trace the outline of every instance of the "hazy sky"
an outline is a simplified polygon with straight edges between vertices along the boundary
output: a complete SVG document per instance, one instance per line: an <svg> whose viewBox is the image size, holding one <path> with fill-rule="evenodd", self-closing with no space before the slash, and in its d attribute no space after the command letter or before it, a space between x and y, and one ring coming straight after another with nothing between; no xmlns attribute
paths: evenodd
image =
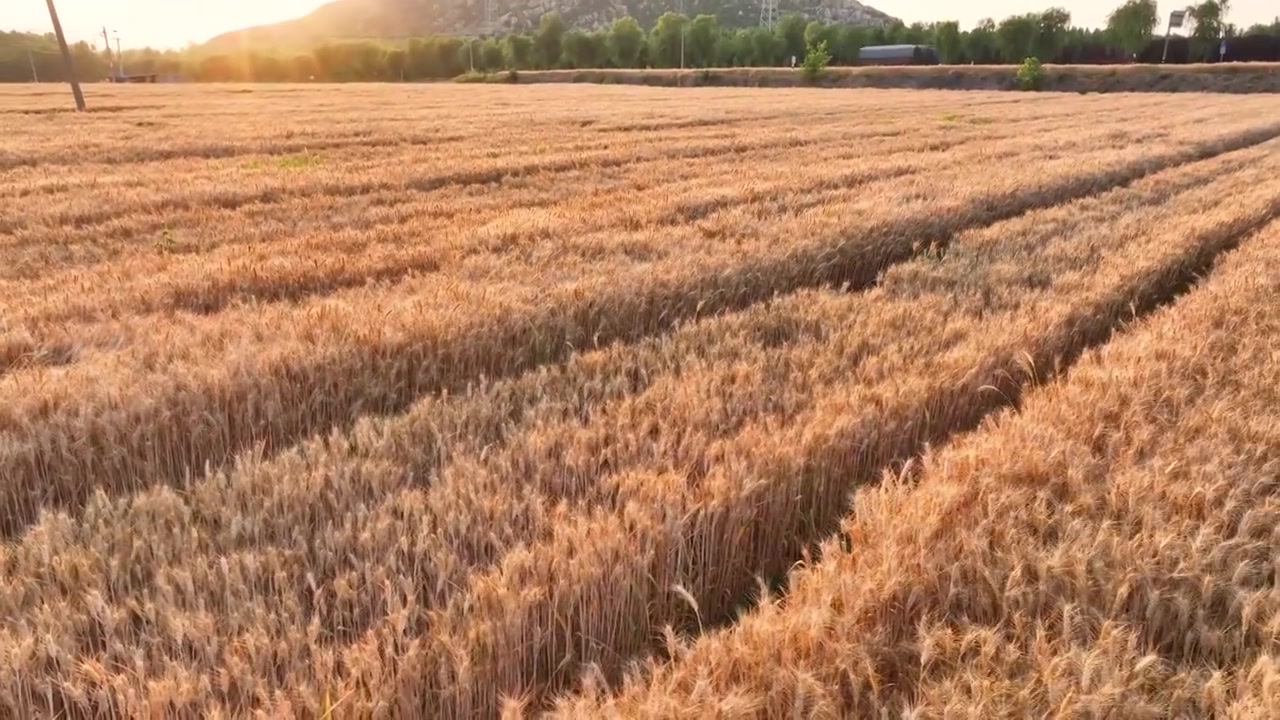
<svg viewBox="0 0 1280 720"><path fill-rule="evenodd" d="M301 15L322 4L325 0L56 0L66 33L73 40L91 40L103 25L119 32L125 45L149 44L160 47L179 47L190 42L201 42L217 34L247 26L284 20ZM967 27L984 17L999 19L1011 14L1042 9L1056 5L1068 8L1076 25L1101 26L1110 10L1123 0L983 0L960 3L953 0L870 0L868 4L910 22L955 19ZM40 0L0 0L0 29L49 31L50 25L45 3ZM1233 0L1230 20L1243 27L1258 22L1269 22L1280 13L1280 4L1275 0ZM1160 0L1162 16L1170 10L1188 5L1189 0Z"/></svg>

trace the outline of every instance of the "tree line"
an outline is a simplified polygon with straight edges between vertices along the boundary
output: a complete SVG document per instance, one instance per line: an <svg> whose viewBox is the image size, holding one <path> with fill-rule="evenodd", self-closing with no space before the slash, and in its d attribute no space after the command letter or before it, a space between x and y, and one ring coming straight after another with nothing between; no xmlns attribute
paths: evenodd
<svg viewBox="0 0 1280 720"><path fill-rule="evenodd" d="M478 38L426 37L399 43L352 41L323 44L305 52L256 51L233 54L214 54L195 48L180 51L128 50L123 59L126 72L173 76L196 81L296 82L301 81L416 81L454 78L463 74L562 68L685 68L785 66L803 60L808 47L824 42L833 65L856 65L861 47L886 44L918 44L935 46L943 63L952 64L1016 64L1031 56L1052 63L1081 64L1161 60L1153 48L1164 41L1155 34L1161 22L1154 0L1127 0L1110 15L1106 28L1089 29L1072 26L1070 13L1060 8L1011 16L999 22L985 20L965 31L954 21L866 27L811 21L799 15L784 16L771 28L730 28L721 26L714 16L665 13L647 30L631 17L620 17L608 27L591 31L569 28L557 12L547 13L531 33ZM1188 9L1191 31L1186 39L1178 37L1171 62L1217 61L1221 39L1235 39L1259 50L1237 59L1280 59L1280 21L1242 30L1226 21L1230 0L1207 0ZM63 67L53 36L0 32L0 82L63 79ZM78 75L87 80L106 79L112 72L114 58L80 42L73 49Z"/></svg>

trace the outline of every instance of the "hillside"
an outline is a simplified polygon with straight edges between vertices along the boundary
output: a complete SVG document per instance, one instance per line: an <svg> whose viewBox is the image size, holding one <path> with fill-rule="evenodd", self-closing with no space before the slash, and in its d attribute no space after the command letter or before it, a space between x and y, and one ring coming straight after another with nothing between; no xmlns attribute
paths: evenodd
<svg viewBox="0 0 1280 720"><path fill-rule="evenodd" d="M604 26L626 14L636 18L646 27L650 27L658 16L675 6L668 0L492 0L491 22L487 21L485 0L461 0L447 3L436 0L336 0L299 19L271 25L259 26L218 36L209 42L211 47L306 46L339 38L392 38L438 34L464 34L488 32L525 32L535 27L541 15L558 10L570 26L587 29ZM892 16L854 0L780 0L781 13L800 13L815 19L863 25L880 25L896 21ZM685 4L687 14L715 14L722 25L733 27L755 26L759 19L759 0L694 0Z"/></svg>

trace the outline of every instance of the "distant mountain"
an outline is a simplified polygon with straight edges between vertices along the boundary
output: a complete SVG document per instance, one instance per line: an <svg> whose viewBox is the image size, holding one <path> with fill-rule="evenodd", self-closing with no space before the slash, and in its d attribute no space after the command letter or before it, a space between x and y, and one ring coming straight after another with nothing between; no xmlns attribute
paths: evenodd
<svg viewBox="0 0 1280 720"><path fill-rule="evenodd" d="M618 17L630 15L648 29L664 11L680 11L682 0L487 0L336 0L299 19L223 34L207 44L216 49L275 46L305 47L332 40L359 38L401 38L430 35L526 32L536 27L543 14L558 10L569 26L588 30L606 26ZM813 19L869 26L887 25L898 21L892 16L854 0L779 0L780 14L799 13ZM759 24L760 0L684 0L684 10L688 15L713 14L726 27L749 27Z"/></svg>

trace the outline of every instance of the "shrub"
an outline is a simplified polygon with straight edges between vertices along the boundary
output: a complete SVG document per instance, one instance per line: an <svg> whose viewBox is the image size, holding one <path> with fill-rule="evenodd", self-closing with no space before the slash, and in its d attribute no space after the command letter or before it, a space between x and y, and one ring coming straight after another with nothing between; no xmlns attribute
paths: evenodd
<svg viewBox="0 0 1280 720"><path fill-rule="evenodd" d="M1036 91L1040 89L1043 81L1043 66L1039 59L1035 57L1027 57L1018 68L1016 78L1017 84L1019 89L1025 91Z"/></svg>
<svg viewBox="0 0 1280 720"><path fill-rule="evenodd" d="M802 75L806 83L815 84L821 77L831 60L826 40L809 44L802 68Z"/></svg>
<svg viewBox="0 0 1280 720"><path fill-rule="evenodd" d="M517 70L513 68L508 70L506 76L507 83L516 84L519 82L519 75Z"/></svg>

